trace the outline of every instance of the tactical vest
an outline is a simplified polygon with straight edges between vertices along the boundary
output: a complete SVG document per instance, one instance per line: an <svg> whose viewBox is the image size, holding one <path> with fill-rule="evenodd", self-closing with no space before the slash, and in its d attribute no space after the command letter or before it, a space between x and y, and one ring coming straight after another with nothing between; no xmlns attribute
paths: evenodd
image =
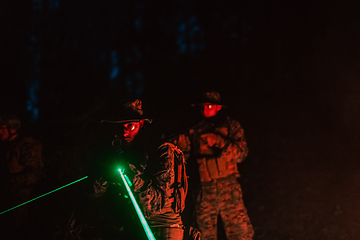
<svg viewBox="0 0 360 240"><path fill-rule="evenodd" d="M221 149L215 149L217 148L207 146L207 143L203 141L201 135L196 138L197 146L196 152L200 178L200 182L207 182L221 178L223 178L235 174L237 177L240 176L237 167L237 162L232 160L234 155L231 151L231 148L229 148L229 144L227 144ZM228 129L225 127L219 127L214 129L213 133L218 134L226 138L228 134Z"/></svg>

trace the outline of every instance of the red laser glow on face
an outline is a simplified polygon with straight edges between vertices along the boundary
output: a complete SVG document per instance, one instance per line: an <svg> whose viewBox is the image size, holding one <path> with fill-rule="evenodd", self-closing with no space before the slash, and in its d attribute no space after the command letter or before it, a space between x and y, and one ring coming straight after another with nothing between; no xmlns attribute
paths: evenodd
<svg viewBox="0 0 360 240"><path fill-rule="evenodd" d="M140 129L143 125L143 120L138 121L140 122L130 122L123 124L124 127L124 131L123 136L125 141L129 143L133 140L138 133Z"/></svg>
<svg viewBox="0 0 360 240"><path fill-rule="evenodd" d="M204 103L203 106L204 106L203 113L204 117L209 118L207 117L212 117L216 115L218 111L220 111L222 107L222 105L217 105L208 103Z"/></svg>

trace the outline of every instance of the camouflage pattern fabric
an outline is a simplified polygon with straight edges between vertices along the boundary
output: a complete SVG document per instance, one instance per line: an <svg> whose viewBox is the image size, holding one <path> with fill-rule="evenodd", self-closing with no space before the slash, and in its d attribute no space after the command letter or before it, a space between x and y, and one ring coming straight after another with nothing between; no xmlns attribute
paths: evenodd
<svg viewBox="0 0 360 240"><path fill-rule="evenodd" d="M158 240L183 240L184 232L185 231L181 228L154 228L152 229L155 239Z"/></svg>
<svg viewBox="0 0 360 240"><path fill-rule="evenodd" d="M11 187L13 191L33 186L39 181L43 173L42 144L37 140L31 137L18 136L18 137L9 143L7 154L7 163L8 169L10 176Z"/></svg>
<svg viewBox="0 0 360 240"><path fill-rule="evenodd" d="M199 173L202 182L207 182L220 177L223 177L235 174L239 177L240 175L237 168L237 164L243 161L247 156L249 151L243 129L238 121L225 116L223 119L204 124L206 129L204 132L198 131L192 131L188 134L181 134L174 142L184 153L185 158L187 162L192 157L197 159L199 166ZM214 144L210 145L208 141L209 135L216 139ZM215 175L211 173L220 173ZM211 125L208 127L205 125ZM220 170L219 167L223 167Z"/></svg>
<svg viewBox="0 0 360 240"><path fill-rule="evenodd" d="M4 157L1 171L5 175L4 179L6 188L5 190L6 198L5 202L6 208L9 208L25 202L33 198L34 188L42 177L43 173L43 167L42 144L36 139L31 137L19 135L13 140L7 143L6 149L4 149ZM6 227L8 232L18 232L18 228L25 224L25 221L29 213L29 205L24 205L13 210L7 214Z"/></svg>
<svg viewBox="0 0 360 240"><path fill-rule="evenodd" d="M217 216L220 215L224 225L224 229L228 240L251 240L254 235L253 228L251 224L245 207L242 198L242 193L240 185L237 181L236 177L230 176L232 177L222 178L215 182L205 183L202 184L200 192L197 199L196 218L201 234L201 238L204 240L217 240Z"/></svg>
<svg viewBox="0 0 360 240"><path fill-rule="evenodd" d="M213 240L217 238L217 217L220 213L228 240L238 239L245 240L252 239L254 232L242 199L242 193L240 185L237 180L240 175L237 166L240 163L247 157L249 151L243 129L239 122L225 115L219 114L198 130L190 131L186 134L181 134L174 142L184 153L186 161L196 161L197 163L201 192L197 197L195 205L195 211L197 215L197 222L201 234L201 238L207 240Z"/></svg>
<svg viewBox="0 0 360 240"><path fill-rule="evenodd" d="M182 227L182 223L180 215L182 209L175 209L174 202L178 200L175 198L174 193L175 171L174 166L175 158L180 159L184 164L185 161L181 150L171 143L164 143L159 147L155 153L150 155L147 164L141 169L130 166L135 173L133 180L134 191L139 199L139 202L144 214L148 221L150 226L157 227L169 227L170 225ZM187 181L185 187L187 189Z"/></svg>
<svg viewBox="0 0 360 240"><path fill-rule="evenodd" d="M187 189L187 180L184 186L176 186L178 182L176 178L178 174L177 168L180 163L185 169L185 161L182 151L173 144L160 142L156 140L152 143L144 142L137 142L132 147L124 148L123 152L118 152L119 156L118 159L125 159L120 165L124 167L127 163L129 167L124 170L130 181L133 183L131 187L138 204L157 239L166 239L177 240L183 238L183 223L181 217L182 207L178 208L177 201L182 197L176 194L176 189L182 188ZM144 239L145 235L140 225L136 228L137 224L141 224L138 220L129 198L123 198L124 202L123 206L120 206L119 212L123 212L130 215L130 219L124 224L124 235L130 237L125 239ZM109 195L111 189L111 185L108 186L104 183L109 180L100 178L94 182L94 199L101 200L101 196L107 197L112 200L115 196ZM127 195L123 185L119 183L121 195ZM125 204L130 207L128 209L124 209ZM134 226L132 220L136 222ZM186 195L186 190L185 192L184 199ZM103 205L104 202L98 205ZM124 217L121 214L120 218Z"/></svg>

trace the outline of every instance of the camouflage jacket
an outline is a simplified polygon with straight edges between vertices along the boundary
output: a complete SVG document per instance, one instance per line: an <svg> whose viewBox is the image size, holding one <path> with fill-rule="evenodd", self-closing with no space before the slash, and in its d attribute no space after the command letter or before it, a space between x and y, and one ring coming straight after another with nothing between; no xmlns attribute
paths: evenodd
<svg viewBox="0 0 360 240"><path fill-rule="evenodd" d="M239 122L227 116L216 116L212 119L205 119L203 124L197 129L192 129L187 133L179 135L174 142L184 153L186 161L192 156L197 160L200 178L200 182L206 182L231 175L240 176L237 168L237 164L243 161L248 154L248 148L244 133L244 131Z"/></svg>
<svg viewBox="0 0 360 240"><path fill-rule="evenodd" d="M8 143L6 153L6 157L3 172L6 172L8 185L11 192L15 192L20 190L34 186L38 182L42 176L43 172L43 160L42 151L43 147L41 143L36 139L28 136L19 135L13 140Z"/></svg>
<svg viewBox="0 0 360 240"><path fill-rule="evenodd" d="M130 165L130 166L135 174L133 178L133 189L139 200L140 205L148 221L150 226L157 227L181 226L182 224L180 213L184 210L185 199L187 192L187 179L185 169L185 160L181 151L181 150L171 143L163 143L154 153L149 154L146 166L142 165L136 168L134 165Z"/></svg>

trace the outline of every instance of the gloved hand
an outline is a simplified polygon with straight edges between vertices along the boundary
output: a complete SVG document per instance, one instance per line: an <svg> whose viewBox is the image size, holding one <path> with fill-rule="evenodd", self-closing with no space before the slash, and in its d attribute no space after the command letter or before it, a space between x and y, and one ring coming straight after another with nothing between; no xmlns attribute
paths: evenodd
<svg viewBox="0 0 360 240"><path fill-rule="evenodd" d="M189 137L184 134L180 134L177 140L173 141L174 145L176 145L179 149L180 147L181 151L186 152L190 151L190 147L191 145Z"/></svg>
<svg viewBox="0 0 360 240"><path fill-rule="evenodd" d="M211 133L207 133L202 135L201 136L202 141L206 143L209 147L213 147L214 146L218 148L222 148L225 144L225 141L223 137L217 134Z"/></svg>
<svg viewBox="0 0 360 240"><path fill-rule="evenodd" d="M133 165L131 164L129 164L130 169L131 169L134 174L133 179L131 180L134 186L134 191L136 192L142 187L144 183L144 179L141 177L142 173L142 172Z"/></svg>
<svg viewBox="0 0 360 240"><path fill-rule="evenodd" d="M103 181L101 177L99 180L95 180L93 187L94 187L94 195L95 197L99 197L101 196L105 193L108 186L107 183L107 181Z"/></svg>

